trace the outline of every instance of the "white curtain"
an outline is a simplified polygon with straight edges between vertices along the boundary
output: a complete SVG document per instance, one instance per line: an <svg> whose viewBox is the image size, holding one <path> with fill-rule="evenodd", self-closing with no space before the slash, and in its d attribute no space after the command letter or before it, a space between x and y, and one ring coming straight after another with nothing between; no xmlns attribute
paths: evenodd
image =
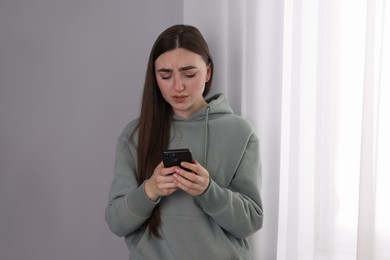
<svg viewBox="0 0 390 260"><path fill-rule="evenodd" d="M184 22L198 26L209 41L216 65L215 92L224 92L235 110L253 123L260 134L263 169L262 193L265 213L264 228L251 238L253 250L253 259L303 260L308 259L352 259L373 260L390 259L390 208L387 201L390 196L390 137L390 9L390 4L385 0L278 0L196 1L184 0Z"/></svg>
<svg viewBox="0 0 390 260"><path fill-rule="evenodd" d="M384 200L390 197L390 192L385 189L389 184L390 165L386 159L390 151L390 145L385 129L389 127L390 109L385 107L390 100L388 92L390 86L389 75L389 7L385 0L300 0L286 0L284 7L283 74L279 215L277 259L390 259L389 207Z"/></svg>

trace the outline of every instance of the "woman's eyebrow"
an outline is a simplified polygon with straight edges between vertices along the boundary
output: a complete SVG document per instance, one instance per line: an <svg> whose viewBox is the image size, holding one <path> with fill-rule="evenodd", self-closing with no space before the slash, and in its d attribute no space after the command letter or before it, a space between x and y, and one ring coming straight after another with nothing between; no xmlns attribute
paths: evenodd
<svg viewBox="0 0 390 260"><path fill-rule="evenodd" d="M171 72L174 70L166 68L160 68L162 69L158 69L157 72Z"/></svg>
<svg viewBox="0 0 390 260"><path fill-rule="evenodd" d="M185 71L193 69L196 69L197 67L190 65L191 66L187 66L179 68L179 71ZM168 68L160 68L162 69L158 69L157 72L164 72L168 73L173 72L173 70Z"/></svg>
<svg viewBox="0 0 390 260"><path fill-rule="evenodd" d="M191 66L187 66L179 68L179 71L184 71L194 69L198 68L197 67L190 65Z"/></svg>

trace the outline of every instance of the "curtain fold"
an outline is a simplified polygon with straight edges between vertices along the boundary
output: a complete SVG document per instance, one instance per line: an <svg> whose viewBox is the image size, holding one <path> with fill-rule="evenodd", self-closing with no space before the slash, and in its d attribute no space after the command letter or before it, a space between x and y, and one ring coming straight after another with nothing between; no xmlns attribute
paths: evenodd
<svg viewBox="0 0 390 260"><path fill-rule="evenodd" d="M362 126L361 147L360 170L359 201L358 222L357 245L357 259L375 259L375 212L376 202L375 198L376 182L376 169L377 125L378 114L377 110L378 106L378 70L376 69L378 60L378 50L381 46L378 46L380 36L375 27L378 26L377 21L381 20L381 12L378 12L381 7L377 1L367 1L367 8L366 37L365 60L365 72L364 76Z"/></svg>
<svg viewBox="0 0 390 260"><path fill-rule="evenodd" d="M286 0L284 16L284 39L282 124L281 147L279 221L277 259L390 259L390 253L383 250L384 239L388 239L388 235L378 235L378 230L383 230L385 224L377 214L388 214L378 203L383 196L390 197L390 192L383 192L378 196L377 184L379 173L390 170L389 165L376 165L379 157L389 153L389 146L381 151L377 149L383 141L378 139L378 132L389 123L380 122L385 119L390 118L388 110L381 109L380 96L384 88L389 88L389 83L382 79L385 60L389 59L384 42L385 36L389 30L385 21L388 15L385 1L369 1L365 0L349 1L324 1Z"/></svg>

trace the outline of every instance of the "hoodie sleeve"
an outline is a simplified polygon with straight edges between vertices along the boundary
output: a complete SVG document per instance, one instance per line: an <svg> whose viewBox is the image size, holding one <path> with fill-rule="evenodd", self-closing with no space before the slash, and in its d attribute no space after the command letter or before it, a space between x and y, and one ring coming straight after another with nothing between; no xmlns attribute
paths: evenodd
<svg viewBox="0 0 390 260"><path fill-rule="evenodd" d="M105 216L106 221L111 231L118 236L127 236L139 228L148 218L159 201L156 202L150 201L144 191L144 182L142 185L138 185L136 178L136 168L133 154L128 143L128 141L123 138L118 140L116 154L114 174L110 190L108 203L106 207Z"/></svg>
<svg viewBox="0 0 390 260"><path fill-rule="evenodd" d="M252 134L247 144L246 148L239 165L228 188L224 188L218 185L215 181L211 180L209 187L204 193L196 198L196 199L205 212L217 222L222 228L238 238L246 238L261 228L263 221L263 209L260 195L261 177L261 169L259 145L259 141L255 134Z"/></svg>

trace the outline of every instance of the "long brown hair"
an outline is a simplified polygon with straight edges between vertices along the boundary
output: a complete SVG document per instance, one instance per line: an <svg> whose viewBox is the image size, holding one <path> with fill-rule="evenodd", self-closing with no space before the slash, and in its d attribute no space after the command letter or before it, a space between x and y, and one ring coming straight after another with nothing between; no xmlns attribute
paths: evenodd
<svg viewBox="0 0 390 260"><path fill-rule="evenodd" d="M144 86L141 109L138 128L139 132L138 147L138 156L137 179L140 186L144 181L152 176L154 170L161 161L162 151L168 147L173 112L171 106L166 102L161 93L157 84L155 73L155 60L162 54L168 51L178 48L183 48L202 56L207 65L211 67L211 75L209 80L205 83L204 98L208 93L211 86L214 65L211 57L207 43L198 29L192 26L186 25L174 25L161 33L154 44L151 50L147 67ZM149 233L160 239L159 228L161 224L160 211L158 204L154 210L151 216L144 224L149 227Z"/></svg>

